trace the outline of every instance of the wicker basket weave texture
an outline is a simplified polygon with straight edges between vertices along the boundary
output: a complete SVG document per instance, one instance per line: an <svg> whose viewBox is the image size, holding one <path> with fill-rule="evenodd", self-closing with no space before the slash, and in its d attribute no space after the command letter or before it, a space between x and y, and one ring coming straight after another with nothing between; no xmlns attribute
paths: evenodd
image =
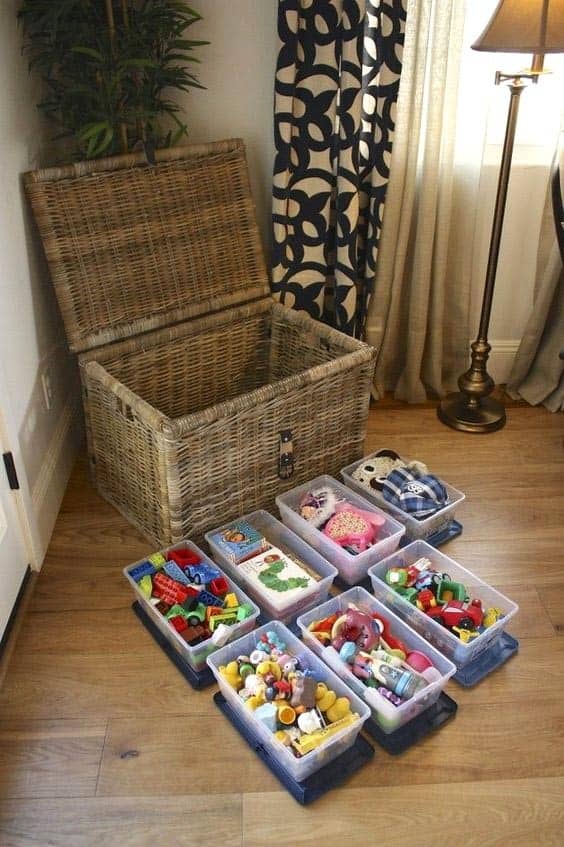
<svg viewBox="0 0 564 847"><path fill-rule="evenodd" d="M275 495L313 476L313 467L336 473L346 455L361 456L373 363L372 349L265 298L255 303L162 330L80 356L87 401L90 453L95 459L95 474L100 491L154 541L167 543L189 537L199 540L214 523L213 517L235 518L250 507L273 508ZM281 430L290 428L294 434L296 473L286 482L278 477L278 455ZM182 350L188 359L205 344L214 367L177 370L168 368L167 350ZM157 403L168 377L164 408ZM251 349L253 353L250 366L240 367ZM182 403L171 402L170 393L182 395Z"/></svg>
<svg viewBox="0 0 564 847"><path fill-rule="evenodd" d="M129 156L27 174L26 184L45 247L70 344L79 351L89 452L97 489L155 544L162 545L190 537L198 543L208 529L257 508L273 508L276 495L323 472L333 473L362 455L375 350L264 296L268 291L267 275L256 224L242 142L235 140L159 153L156 167L146 168L140 156ZM279 478L280 438L283 430L292 430L295 468L291 478Z"/></svg>
<svg viewBox="0 0 564 847"><path fill-rule="evenodd" d="M211 144L160 151L157 155L158 167L143 167L140 153L28 173L25 182L46 253L71 350L80 351L268 294L267 274L255 220L243 145L238 139Z"/></svg>

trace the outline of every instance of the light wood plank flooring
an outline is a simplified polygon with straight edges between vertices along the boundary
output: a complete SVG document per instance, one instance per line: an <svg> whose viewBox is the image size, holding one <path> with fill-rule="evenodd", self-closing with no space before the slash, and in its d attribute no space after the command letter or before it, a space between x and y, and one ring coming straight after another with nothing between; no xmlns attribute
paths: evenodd
<svg viewBox="0 0 564 847"><path fill-rule="evenodd" d="M373 762L342 787L304 810L293 801L212 705L210 690L194 693L137 622L130 609L131 596L120 568L149 552L147 542L91 487L83 457L74 470L45 562L23 616L0 694L0 846L5 847L152 847L240 845L254 847L335 844L357 847L495 846L533 847L564 844L564 557L562 551L564 507L564 418L539 409L513 405L504 431L483 436L462 435L440 425L430 404L418 408L388 403L371 410L366 450L388 445L409 456L417 456L468 496L459 513L465 532L443 550L521 604L511 632L520 639L520 654L471 691L450 682L446 691L460 703L457 719L399 758L378 750Z"/></svg>

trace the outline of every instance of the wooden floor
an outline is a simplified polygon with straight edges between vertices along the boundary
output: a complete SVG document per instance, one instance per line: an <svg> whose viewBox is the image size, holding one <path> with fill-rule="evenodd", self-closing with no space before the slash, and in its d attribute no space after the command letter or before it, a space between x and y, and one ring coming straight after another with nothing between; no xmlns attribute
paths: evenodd
<svg viewBox="0 0 564 847"><path fill-rule="evenodd" d="M517 602L521 610L509 630L520 639L520 653L471 691L450 682L446 691L459 702L457 719L397 759L377 749L375 760L345 785L308 808L298 807L215 708L209 691L194 693L141 627L130 610L131 596L120 569L148 552L147 544L92 488L82 459L73 473L44 566L26 611L0 695L0 846L7 847L55 845L59 847L128 847L312 845L379 847L468 847L564 845L564 488L564 416L522 406L510 408L508 426L500 432L479 437L452 432L437 422L433 407L376 408L371 412L367 451L384 445L421 460L468 496L459 514L465 533L443 549Z"/></svg>

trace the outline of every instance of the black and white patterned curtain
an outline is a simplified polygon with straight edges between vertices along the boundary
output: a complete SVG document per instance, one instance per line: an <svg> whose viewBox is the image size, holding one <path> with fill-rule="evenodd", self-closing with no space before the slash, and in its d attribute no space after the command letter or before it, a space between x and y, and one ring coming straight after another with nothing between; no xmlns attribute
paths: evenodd
<svg viewBox="0 0 564 847"><path fill-rule="evenodd" d="M275 138L276 150L273 191L273 292L280 301L361 338L374 275L388 179L394 124L394 109L399 89L407 0L279 0L278 27L280 46L275 85Z"/></svg>

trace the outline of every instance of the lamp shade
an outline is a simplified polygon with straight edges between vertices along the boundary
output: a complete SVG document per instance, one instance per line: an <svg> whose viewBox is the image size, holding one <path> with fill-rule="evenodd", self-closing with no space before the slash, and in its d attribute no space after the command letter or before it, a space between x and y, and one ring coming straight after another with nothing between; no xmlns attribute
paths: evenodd
<svg viewBox="0 0 564 847"><path fill-rule="evenodd" d="M507 53L511 52L540 54L564 52L564 0L501 0L482 34L472 46L474 50Z"/></svg>

